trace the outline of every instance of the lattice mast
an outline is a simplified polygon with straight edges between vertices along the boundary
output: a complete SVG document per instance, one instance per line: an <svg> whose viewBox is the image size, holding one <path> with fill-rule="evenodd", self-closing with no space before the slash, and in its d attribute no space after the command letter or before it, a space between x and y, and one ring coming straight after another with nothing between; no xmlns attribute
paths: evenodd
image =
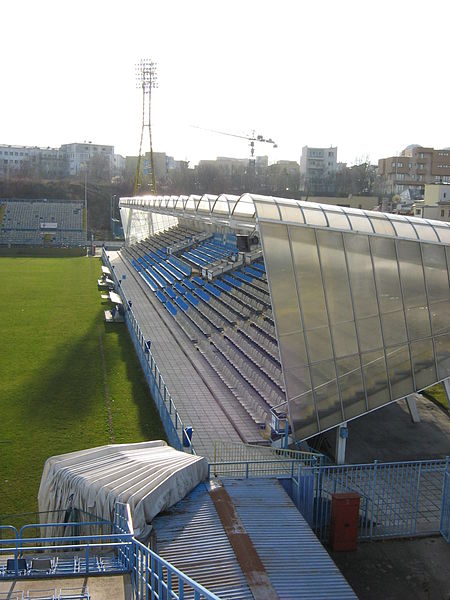
<svg viewBox="0 0 450 600"><path fill-rule="evenodd" d="M148 178L149 189L152 194L156 194L156 184L154 166L154 161L152 143L151 114L151 103L152 89L157 88L157 64L150 59L141 59L136 65L136 78L137 88L142 89L142 122L139 151L136 170L133 195L136 195L143 186L145 179ZM148 128L149 140L149 154L150 158L149 162L145 165L145 155L143 155L143 150L144 130Z"/></svg>

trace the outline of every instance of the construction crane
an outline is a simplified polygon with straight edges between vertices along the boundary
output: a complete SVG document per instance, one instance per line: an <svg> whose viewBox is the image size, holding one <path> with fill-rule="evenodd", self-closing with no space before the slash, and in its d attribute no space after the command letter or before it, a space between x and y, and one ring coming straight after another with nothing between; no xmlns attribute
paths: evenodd
<svg viewBox="0 0 450 600"><path fill-rule="evenodd" d="M212 129L205 128L197 126L191 126L201 130L237 138L245 139L249 141L250 151L250 159L251 163L254 163L254 159L255 145L256 142L267 143L272 144L273 148L277 148L278 146L272 138L265 138L264 136L255 134L255 131L252 131L252 134L248 136L235 134Z"/></svg>

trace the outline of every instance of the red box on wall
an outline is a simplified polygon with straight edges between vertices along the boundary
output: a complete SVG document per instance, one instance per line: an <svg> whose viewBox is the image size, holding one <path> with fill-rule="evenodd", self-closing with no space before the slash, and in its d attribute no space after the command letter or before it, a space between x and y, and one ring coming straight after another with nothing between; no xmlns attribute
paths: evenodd
<svg viewBox="0 0 450 600"><path fill-rule="evenodd" d="M356 493L336 493L332 495L331 520L330 545L333 550L338 551L351 551L356 549L357 545L360 499L360 495Z"/></svg>

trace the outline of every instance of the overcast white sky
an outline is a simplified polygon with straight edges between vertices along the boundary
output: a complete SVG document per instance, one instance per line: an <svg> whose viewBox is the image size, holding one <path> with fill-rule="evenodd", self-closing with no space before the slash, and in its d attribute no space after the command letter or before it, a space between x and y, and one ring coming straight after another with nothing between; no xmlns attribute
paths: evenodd
<svg viewBox="0 0 450 600"><path fill-rule="evenodd" d="M450 2L446 0L270 0L127 0L80 0L71 3L58 0L26 0L3 3L1 12L0 107L0 143L48 146L83 140L114 145L118 154L138 154L141 98L135 84L135 62L146 56L158 62L159 88L154 93L154 149L194 163L200 159L221 156L248 157L247 141L192 129L191 125L242 134L256 133L274 139L280 147L276 150L262 143L256 154L269 154L271 160L288 159L299 160L302 146L338 145L338 160L350 163L368 154L372 161L394 154L411 143L440 147L450 146L449 116L450 74L449 32Z"/></svg>

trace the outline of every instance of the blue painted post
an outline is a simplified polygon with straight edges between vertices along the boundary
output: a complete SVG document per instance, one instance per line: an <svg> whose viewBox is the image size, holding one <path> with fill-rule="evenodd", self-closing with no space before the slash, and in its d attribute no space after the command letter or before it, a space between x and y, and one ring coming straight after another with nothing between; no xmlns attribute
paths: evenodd
<svg viewBox="0 0 450 600"><path fill-rule="evenodd" d="M286 448L287 449L289 445L289 424L287 416L286 415L285 424L285 431L284 444L284 448Z"/></svg>
<svg viewBox="0 0 450 600"><path fill-rule="evenodd" d="M305 519L311 527L313 527L314 521L314 469L300 465L298 471L298 487L299 509Z"/></svg>
<svg viewBox="0 0 450 600"><path fill-rule="evenodd" d="M369 537L370 541L372 541L373 533L374 513L374 509L376 489L377 481L377 476L378 462L376 459L374 462L374 473L372 481L373 481L372 486L371 512L370 517L370 532Z"/></svg>
<svg viewBox="0 0 450 600"><path fill-rule="evenodd" d="M85 553L86 569L86 573L88 576L89 572L89 543L87 543Z"/></svg>
<svg viewBox="0 0 450 600"><path fill-rule="evenodd" d="M162 564L159 560L158 563L158 599L162 599L163 583L163 569Z"/></svg>

